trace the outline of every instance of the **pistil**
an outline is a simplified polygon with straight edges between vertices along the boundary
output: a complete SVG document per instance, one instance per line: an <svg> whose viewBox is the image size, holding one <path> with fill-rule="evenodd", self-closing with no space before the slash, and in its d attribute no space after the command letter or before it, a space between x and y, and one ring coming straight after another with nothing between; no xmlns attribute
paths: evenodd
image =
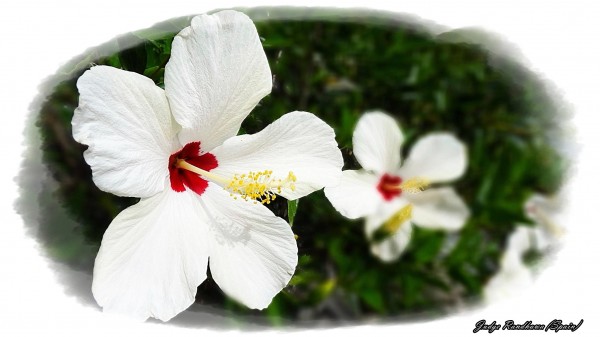
<svg viewBox="0 0 600 337"><path fill-rule="evenodd" d="M287 177L283 179L272 177L273 171L269 170L259 171L255 172L251 171L244 174L236 174L230 179L194 166L183 159L178 159L175 167L195 173L204 178L217 183L229 191L231 196L235 199L239 197L245 200L252 200L256 203L259 201L264 204L268 204L275 200L276 196L286 189L293 191L296 189L295 183L297 179L292 171L289 172Z"/></svg>
<svg viewBox="0 0 600 337"><path fill-rule="evenodd" d="M214 182L218 182L222 184L227 184L228 180L216 174L211 173L205 170L199 168L190 164L184 160L182 159L178 159L176 165L176 167L190 171L195 173Z"/></svg>
<svg viewBox="0 0 600 337"><path fill-rule="evenodd" d="M405 181L401 177L387 174L384 174L381 178L379 183L377 186L378 190L386 201L389 201L405 192L413 194L418 193L423 191L430 185L429 181L423 178L418 177L414 177Z"/></svg>

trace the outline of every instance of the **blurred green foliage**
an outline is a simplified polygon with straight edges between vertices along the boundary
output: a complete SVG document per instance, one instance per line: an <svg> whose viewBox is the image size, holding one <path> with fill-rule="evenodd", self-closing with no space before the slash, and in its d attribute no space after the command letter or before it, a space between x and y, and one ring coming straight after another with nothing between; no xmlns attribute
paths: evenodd
<svg viewBox="0 0 600 337"><path fill-rule="evenodd" d="M352 135L355 124L363 112L376 109L386 111L397 118L405 135L404 157L415 140L430 132L440 130L453 132L468 145L469 158L468 171L454 186L470 207L473 215L461 232L452 233L416 228L408 249L397 263L384 264L371 255L363 230L363 221L348 221L333 209L321 191L312 194L294 205L279 197L270 207L277 215L286 218L297 210L293 226L299 249L299 264L291 282L262 313L246 309L227 298L210 278L198 288L197 302L215 307L226 308L240 315L265 316L274 324L281 324L283 319L325 319L344 320L377 316L411 316L418 313L443 314L478 297L485 283L496 271L507 237L518 223L530 223L523 215L523 203L532 192L553 193L559 188L568 163L549 145L553 131L560 127L549 94L540 80L514 62L489 53L473 45L439 40L399 18L349 12L325 15L317 10L303 12L304 20L263 20L256 22L274 77L274 89L243 123L241 133L255 133L288 111L303 110L313 112L334 128L345 160L344 170L360 168L352 153ZM70 79L58 84L43 105L38 122L43 138L44 160L58 183L57 197L78 223L77 231L97 247L106 228L115 215L138 200L118 197L99 190L92 182L90 169L81 156L85 148L72 139L70 122L78 101L76 81L85 69L75 69ZM121 51L100 58L95 50L83 57L79 65L103 64L140 73L153 79L157 85L163 86L164 67L169 58L171 41L176 32L187 25L190 18L180 18L146 30L126 35L109 43ZM94 254L75 249L63 240L46 241L54 258L91 272ZM50 232L61 228L50 217L42 219L42 230ZM247 11L251 17L266 17L264 8Z"/></svg>

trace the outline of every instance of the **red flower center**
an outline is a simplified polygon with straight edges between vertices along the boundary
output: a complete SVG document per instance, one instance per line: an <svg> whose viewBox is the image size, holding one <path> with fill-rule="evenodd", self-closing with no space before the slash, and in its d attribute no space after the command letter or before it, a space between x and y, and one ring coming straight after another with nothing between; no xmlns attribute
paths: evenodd
<svg viewBox="0 0 600 337"><path fill-rule="evenodd" d="M200 154L200 142L192 142L187 144L179 151L173 154L169 158L169 171L171 187L175 192L182 192L186 190L186 187L201 196L208 186L208 181L195 173L181 168L177 166L178 160L184 160L188 163L203 170L209 171L219 166L216 158L213 154L209 153Z"/></svg>
<svg viewBox="0 0 600 337"><path fill-rule="evenodd" d="M390 201L395 197L400 195L402 192L400 185L403 180L398 176L391 175L386 173L381 178L377 186L378 190L386 201Z"/></svg>

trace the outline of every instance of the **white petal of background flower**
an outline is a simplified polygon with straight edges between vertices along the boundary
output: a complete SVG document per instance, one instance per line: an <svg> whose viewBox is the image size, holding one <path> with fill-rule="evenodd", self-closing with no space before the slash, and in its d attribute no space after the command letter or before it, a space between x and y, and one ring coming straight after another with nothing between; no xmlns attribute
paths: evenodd
<svg viewBox="0 0 600 337"><path fill-rule="evenodd" d="M376 256L384 262L395 262L405 250L407 248L411 238L413 226L410 221L406 221L393 235L384 239L380 242L372 243L370 247L372 254Z"/></svg>
<svg viewBox="0 0 600 337"><path fill-rule="evenodd" d="M89 146L84 155L86 161L92 168L94 182L100 189L120 196L139 197L149 197L163 190L168 174L168 156L179 146L175 137L179 127L172 118L164 91L148 78L138 74L105 66L94 66L79 78L77 86L80 93L79 106L76 110L72 122L74 140Z"/></svg>
<svg viewBox="0 0 600 337"><path fill-rule="evenodd" d="M420 227L434 229L442 229L450 231L457 230L463 226L470 215L469 209L460 196L451 187L443 187L439 188L432 188L416 194L408 194L405 196L413 205L412 218L415 224Z"/></svg>
<svg viewBox="0 0 600 337"><path fill-rule="evenodd" d="M564 216L564 211L568 205L568 200L565 199L565 190L561 190L554 195L550 196L546 196L539 194L534 194L525 202L524 209L527 216L536 223L541 230L540 239L543 240L542 236L546 236L548 240L555 241L561 238L565 231L563 225L567 220Z"/></svg>
<svg viewBox="0 0 600 337"><path fill-rule="evenodd" d="M285 287L294 273L297 263L297 247L291 227L285 220L276 216L263 205L239 199L233 201L228 192L211 183L205 193L206 197L197 197L209 221L210 268L213 279L228 296L251 308L263 309L269 305L273 297Z"/></svg>
<svg viewBox="0 0 600 337"><path fill-rule="evenodd" d="M412 234L412 225L409 219L401 224L398 230L392 235L379 242L371 242L371 252L380 259L385 262L392 262L400 257L408 245ZM396 198L390 201L380 204L376 212L366 217L365 224L365 233L368 238L387 221L391 216L410 203L404 198Z"/></svg>
<svg viewBox="0 0 600 337"><path fill-rule="evenodd" d="M353 151L355 156L363 168L367 170L372 170L378 173L391 172L396 171L400 164L400 153L403 140L403 136L397 122L390 116L381 112L367 112L359 120L355 128L353 135Z"/></svg>
<svg viewBox="0 0 600 337"><path fill-rule="evenodd" d="M550 197L534 193L524 204L524 213L535 222L534 226L527 224L518 224L515 230L508 238L505 251L500 261L500 270L488 282L484 290L484 298L488 303L504 299L509 295L514 295L526 289L533 284L533 274L532 269L524 264L523 255L530 249L541 251L552 248L559 240L563 232L563 228L556 221L562 222L566 219L559 219L563 215L561 211L565 206L564 189L555 195Z"/></svg>
<svg viewBox="0 0 600 337"><path fill-rule="evenodd" d="M539 226L531 229L532 233L532 246L541 251L547 250L552 248L558 242L559 238L550 231L544 228L540 228Z"/></svg>
<svg viewBox="0 0 600 337"><path fill-rule="evenodd" d="M533 226L526 224L518 225L518 226L508 239L505 256L511 254L520 256L528 250L533 249L541 251L552 247L552 245L557 243L557 236L542 224L536 224Z"/></svg>
<svg viewBox="0 0 600 337"><path fill-rule="evenodd" d="M241 135L229 139L212 151L220 165L211 172L225 176L231 176L235 174L268 170L272 170L274 178L285 178L291 170L297 178L295 191L288 189L283 190L281 195L288 199L294 199L302 197L326 186L338 184L341 177L341 168L343 164L341 153L337 146L334 130L320 119L310 113L296 111L284 115L256 134L250 135Z"/></svg>
<svg viewBox="0 0 600 337"><path fill-rule="evenodd" d="M379 203L377 208L375 212L366 217L365 228L365 233L369 236L383 224L387 220L398 211L409 204L409 200L405 198L401 197L399 198L395 198L388 202L383 202Z"/></svg>
<svg viewBox="0 0 600 337"><path fill-rule="evenodd" d="M194 193L178 193L168 189L150 198L145 199L121 212L112 222L104 235L99 253L96 258L92 290L95 298L105 311L123 313L142 319L153 317L166 321L187 308L194 302L197 286L205 280L208 260L207 222Z"/></svg>
<svg viewBox="0 0 600 337"><path fill-rule="evenodd" d="M445 133L439 133L435 134L430 134L418 140L412 147L400 171L400 175L404 178L420 177L425 178L431 182L446 182L460 177L465 171L467 164L467 151L465 145L453 135Z"/></svg>
<svg viewBox="0 0 600 337"><path fill-rule="evenodd" d="M352 219L366 216L374 213L379 205L384 202L380 192L376 188L379 178L378 176L372 173L361 170L347 170L342 172L342 177L338 186L326 187L324 190L326 196L336 210L346 217Z"/></svg>
<svg viewBox="0 0 600 337"><path fill-rule="evenodd" d="M496 301L502 300L522 292L534 283L532 271L523 263L523 254L529 249L533 247L532 236L532 229L525 226L518 226L508 238L506 247L500 261L500 267L498 271L487 283L483 290L483 296L485 301L489 303Z"/></svg>
<svg viewBox="0 0 600 337"><path fill-rule="evenodd" d="M510 268L503 268L489 280L483 290L483 297L485 301L489 303L505 300L509 297L514 296L522 292L528 288L533 284L533 278L530 270L522 264L515 264Z"/></svg>
<svg viewBox="0 0 600 337"><path fill-rule="evenodd" d="M532 244L532 232L530 227L526 226L518 226L508 238L505 251L505 255L518 255L519 257L529 249L533 247Z"/></svg>
<svg viewBox="0 0 600 337"><path fill-rule="evenodd" d="M263 97L271 92L272 84L271 73L267 59L253 22L243 13L227 10L211 15L201 15L193 18L191 26L181 31L173 40L171 57L165 68L165 88L173 114L178 123L184 127L179 135L180 142L184 144L194 141L201 141L201 151L206 152L221 144L224 140L236 135L243 120Z"/></svg>

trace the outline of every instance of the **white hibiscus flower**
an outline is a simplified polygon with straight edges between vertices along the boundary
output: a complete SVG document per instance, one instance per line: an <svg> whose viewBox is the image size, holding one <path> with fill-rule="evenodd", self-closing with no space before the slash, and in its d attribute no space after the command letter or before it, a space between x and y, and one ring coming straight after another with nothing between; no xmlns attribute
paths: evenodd
<svg viewBox="0 0 600 337"><path fill-rule="evenodd" d="M466 169L466 150L464 145L452 135L445 133L433 133L419 140L412 148L409 156L401 166L400 151L403 137L399 126L393 118L381 112L365 113L360 119L353 134L353 144L354 154L364 170L344 170L339 186L325 188L325 194L335 208L343 215L352 219L366 217L365 232L371 243L371 252L385 262L395 261L409 244L413 224L426 228L450 230L459 230L469 216L469 209L451 187L444 187L424 189L432 183L446 182L460 177ZM385 232L388 236L382 240L377 240L375 233Z"/></svg>
<svg viewBox="0 0 600 337"><path fill-rule="evenodd" d="M564 231L555 221L561 217L562 196L558 195L550 198L535 193L525 202L524 209L526 215L534 222L536 226L518 225L514 232L510 235L504 252L500 262L500 267L498 271L486 284L483 291L484 300L489 303L499 301L522 292L532 285L534 280L534 275L530 267L525 264L523 258L526 252L533 249L542 252L552 249L558 242Z"/></svg>
<svg viewBox="0 0 600 337"><path fill-rule="evenodd" d="M297 247L290 226L260 203L269 203L277 194L289 199L299 198L339 180L343 163L333 130L318 118L307 112L289 112L257 134L236 136L242 121L263 97L272 91L271 73L255 27L246 15L233 11L223 11L216 14L198 16L174 38L171 58L165 69L165 90L158 87L150 79L138 74L104 66L95 66L83 74L77 83L81 98L72 121L74 139L89 146L83 156L92 169L94 182L100 189L117 195L141 198L140 202L126 209L115 218L105 233L95 262L92 292L105 311L126 313L142 319L153 317L166 321L185 309L194 302L197 286L206 279L208 264L214 280L227 295L251 308L265 308L290 279L297 264Z"/></svg>

